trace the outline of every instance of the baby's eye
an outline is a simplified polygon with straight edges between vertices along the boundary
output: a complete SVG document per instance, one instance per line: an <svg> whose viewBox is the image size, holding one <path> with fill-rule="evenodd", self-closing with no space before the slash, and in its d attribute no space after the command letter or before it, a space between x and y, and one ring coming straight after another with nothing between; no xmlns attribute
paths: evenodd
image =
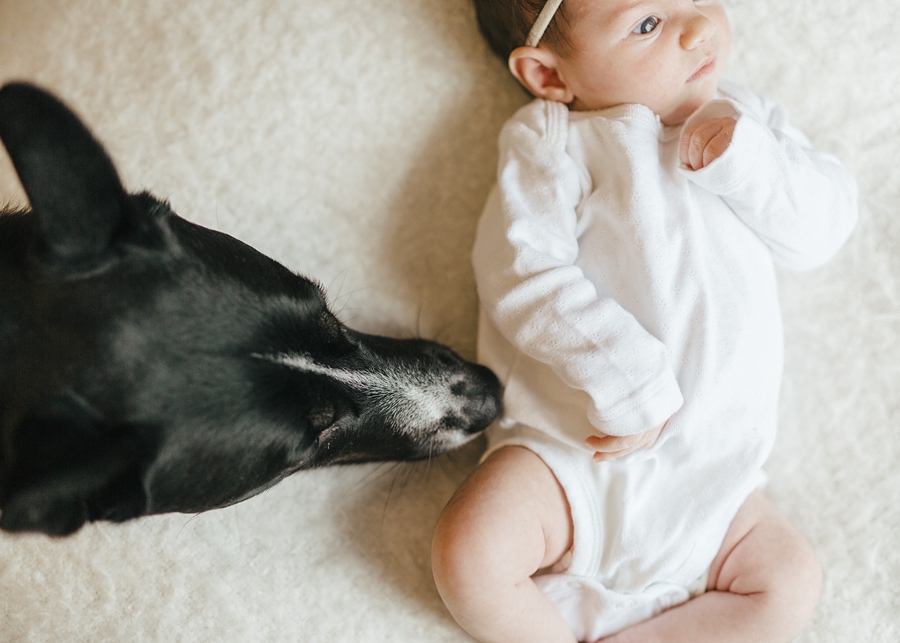
<svg viewBox="0 0 900 643"><path fill-rule="evenodd" d="M644 20L633 29L632 33L643 35L653 32L659 25L661 21L657 16L650 16Z"/></svg>

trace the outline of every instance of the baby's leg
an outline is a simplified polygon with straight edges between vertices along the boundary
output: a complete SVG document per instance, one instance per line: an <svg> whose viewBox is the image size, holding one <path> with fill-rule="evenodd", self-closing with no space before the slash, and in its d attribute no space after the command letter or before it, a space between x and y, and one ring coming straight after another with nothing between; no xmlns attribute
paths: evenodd
<svg viewBox="0 0 900 643"><path fill-rule="evenodd" d="M432 553L434 577L443 600L458 623L479 641L505 643L574 643L575 638L555 608L540 591L530 577L537 571L558 561L572 545L572 530L570 512L563 490L550 470L537 455L521 447L504 447L490 455L461 486L442 513L435 530Z"/></svg>
<svg viewBox="0 0 900 643"><path fill-rule="evenodd" d="M739 511L710 570L709 591L650 620L610 637L603 639L603 643L703 642L707 641L719 643L761 641L776 643L789 641L799 634L810 617L820 594L822 574L816 554L808 542L761 492L754 492Z"/></svg>

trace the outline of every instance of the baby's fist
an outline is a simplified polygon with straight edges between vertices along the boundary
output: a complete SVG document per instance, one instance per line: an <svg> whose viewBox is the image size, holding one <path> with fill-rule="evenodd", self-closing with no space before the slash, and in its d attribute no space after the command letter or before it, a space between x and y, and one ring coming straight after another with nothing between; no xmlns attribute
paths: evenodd
<svg viewBox="0 0 900 643"><path fill-rule="evenodd" d="M722 117L708 120L692 127L684 132L681 139L679 154L681 162L695 171L707 166L722 155L726 150L731 142L736 124L736 119L729 117Z"/></svg>
<svg viewBox="0 0 900 643"><path fill-rule="evenodd" d="M628 436L621 437L606 435L590 436L585 441L585 445L594 450L593 461L598 462L603 462L622 457L637 450L649 448L654 445L666 424L666 422L648 431Z"/></svg>

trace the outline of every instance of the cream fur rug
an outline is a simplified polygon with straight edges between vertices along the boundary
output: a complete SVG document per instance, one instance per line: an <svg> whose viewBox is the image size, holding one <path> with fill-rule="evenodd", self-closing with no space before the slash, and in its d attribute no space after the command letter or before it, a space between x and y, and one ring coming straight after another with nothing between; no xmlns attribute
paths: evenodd
<svg viewBox="0 0 900 643"><path fill-rule="evenodd" d="M128 187L167 196L182 216L232 234L324 283L344 320L362 330L437 338L473 357L476 303L468 256L476 219L493 179L496 135L504 119L527 99L481 42L468 0L151 0L0 0L0 80L25 77L51 87L78 109L109 148ZM827 573L823 599L801 642L900 642L900 150L900 7L895 0L726 0L735 32L729 77L782 102L817 145L837 153L859 176L863 216L851 242L829 266L809 274L781 274L788 352L780 437L769 467L771 496L816 545ZM430 576L430 532L441 508L479 457L478 445L427 464L341 468L298 474L270 491L235 507L198 516L168 515L125 524L88 526L69 540L0 536L0 641L470 642L443 608ZM5 157L0 154L0 197L22 199Z"/></svg>

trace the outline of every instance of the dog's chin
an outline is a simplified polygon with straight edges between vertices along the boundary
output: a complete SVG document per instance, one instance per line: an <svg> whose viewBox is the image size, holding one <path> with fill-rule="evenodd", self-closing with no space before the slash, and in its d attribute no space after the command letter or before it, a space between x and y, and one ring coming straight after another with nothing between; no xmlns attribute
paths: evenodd
<svg viewBox="0 0 900 643"><path fill-rule="evenodd" d="M444 430L438 432L426 441L415 446L393 447L386 446L375 450L351 450L346 444L342 447L326 443L317 446L302 463L298 465L297 469L317 468L335 465L345 465L381 462L388 460L417 461L429 459L460 447L476 439L483 432L468 433L456 430Z"/></svg>
<svg viewBox="0 0 900 643"><path fill-rule="evenodd" d="M287 477L293 471L286 471L285 473L269 481L264 484L241 495L240 496L209 508L195 511L183 512L186 513L197 513L200 511L223 509L230 507L261 494L270 489Z"/></svg>

